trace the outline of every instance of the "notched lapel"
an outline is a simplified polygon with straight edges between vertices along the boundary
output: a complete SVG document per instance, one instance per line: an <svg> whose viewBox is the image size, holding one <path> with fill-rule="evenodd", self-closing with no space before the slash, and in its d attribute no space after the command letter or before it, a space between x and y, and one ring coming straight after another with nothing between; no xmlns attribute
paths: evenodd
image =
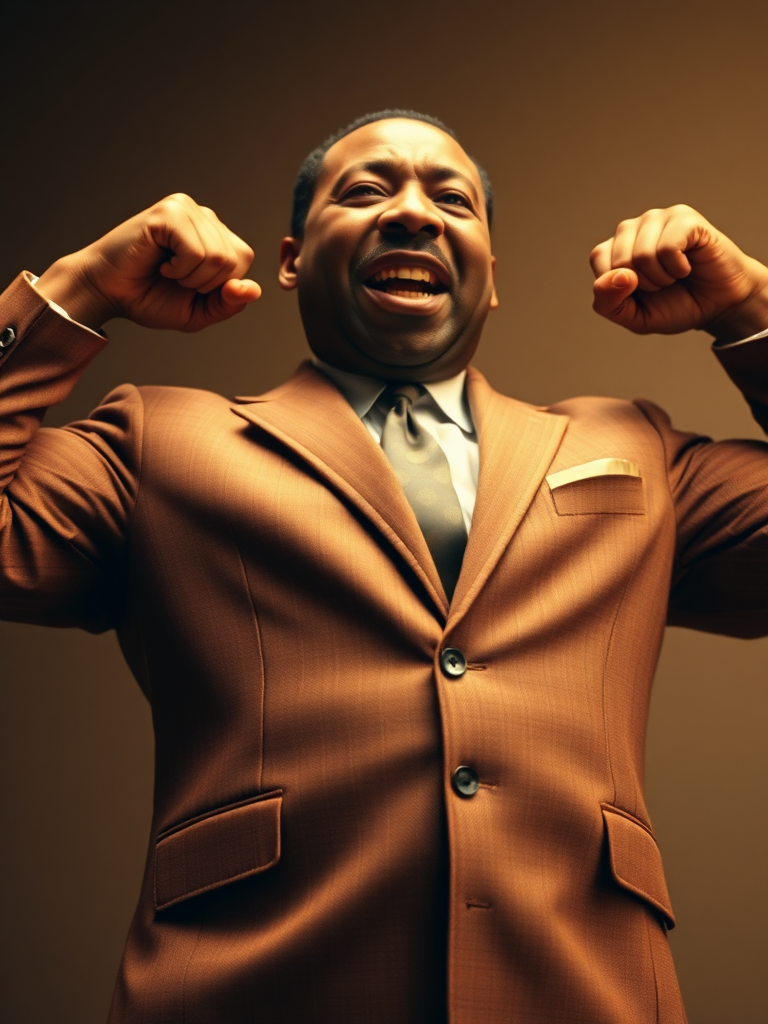
<svg viewBox="0 0 768 1024"><path fill-rule="evenodd" d="M447 601L435 566L419 526L387 459L371 437L365 426L333 383L310 363L306 361L289 381L272 391L256 398L238 398L232 408L235 413L275 437L299 456L341 493L370 521L406 561L421 580L437 607L446 615Z"/></svg>
<svg viewBox="0 0 768 1024"><path fill-rule="evenodd" d="M470 366L467 377L468 398L478 436L480 463L477 498L464 561L451 608L450 618L454 622L463 615L490 575L534 498L557 451L569 420L567 416L545 412L495 392L479 372Z"/></svg>

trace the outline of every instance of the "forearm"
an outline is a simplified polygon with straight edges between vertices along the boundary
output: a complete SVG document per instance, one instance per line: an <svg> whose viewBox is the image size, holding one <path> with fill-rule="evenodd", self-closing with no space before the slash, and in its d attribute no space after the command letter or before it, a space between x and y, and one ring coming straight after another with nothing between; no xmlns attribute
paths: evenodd
<svg viewBox="0 0 768 1024"><path fill-rule="evenodd" d="M46 300L29 282L29 276L20 275L0 297L0 331L6 339L13 338L0 354L0 492L5 490L16 471L26 446L38 427L46 408L64 400L89 362L106 344L106 339L62 316L50 307Z"/></svg>

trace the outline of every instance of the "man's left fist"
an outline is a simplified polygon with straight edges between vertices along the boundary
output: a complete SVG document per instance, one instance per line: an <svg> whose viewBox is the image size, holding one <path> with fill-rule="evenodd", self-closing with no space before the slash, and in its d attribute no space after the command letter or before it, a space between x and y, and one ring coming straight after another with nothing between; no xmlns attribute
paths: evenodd
<svg viewBox="0 0 768 1024"><path fill-rule="evenodd" d="M622 221L613 236L595 247L589 257L595 277L593 308L604 317L636 333L678 333L692 329L702 329L724 341L738 340L768 328L768 268L747 255L696 211L683 204L664 209L652 209L638 217Z"/></svg>

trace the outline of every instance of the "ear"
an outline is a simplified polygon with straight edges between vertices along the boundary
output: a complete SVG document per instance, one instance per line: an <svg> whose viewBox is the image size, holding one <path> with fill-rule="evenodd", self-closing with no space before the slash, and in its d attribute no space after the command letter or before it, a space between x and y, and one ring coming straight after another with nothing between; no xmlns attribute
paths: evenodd
<svg viewBox="0 0 768 1024"><path fill-rule="evenodd" d="M490 297L489 309L492 310L497 309L499 302L496 291L495 282L495 270L496 260L493 255L491 258L491 267L493 284L491 298Z"/></svg>
<svg viewBox="0 0 768 1024"><path fill-rule="evenodd" d="M301 240L289 236L282 239L280 247L280 267L278 277L280 285L284 290L292 290L297 286L300 261Z"/></svg>

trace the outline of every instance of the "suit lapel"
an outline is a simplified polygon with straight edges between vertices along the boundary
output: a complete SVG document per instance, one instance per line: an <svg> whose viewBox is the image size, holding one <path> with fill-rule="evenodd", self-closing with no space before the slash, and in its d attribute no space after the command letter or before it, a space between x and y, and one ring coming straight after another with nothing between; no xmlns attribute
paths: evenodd
<svg viewBox="0 0 768 1024"><path fill-rule="evenodd" d="M374 442L365 426L333 383L308 361L303 364L291 380L267 394L254 398L238 398L232 408L235 413L270 434L298 455L359 510L400 554L420 579L443 616L447 615L447 602L436 568L414 515L386 457Z"/></svg>
<svg viewBox="0 0 768 1024"><path fill-rule="evenodd" d="M480 464L477 496L472 526L461 572L450 610L451 624L455 624L464 614L485 583L511 539L536 494L557 450L568 422L568 417L545 412L495 392L479 372L470 367L467 378L468 397L479 440Z"/></svg>

